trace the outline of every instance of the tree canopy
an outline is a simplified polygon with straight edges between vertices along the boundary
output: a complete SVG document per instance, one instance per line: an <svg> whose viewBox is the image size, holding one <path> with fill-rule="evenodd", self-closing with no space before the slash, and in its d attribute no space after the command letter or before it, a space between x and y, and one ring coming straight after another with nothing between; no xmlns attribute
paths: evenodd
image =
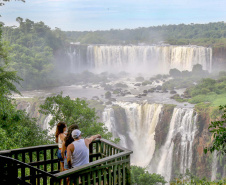
<svg viewBox="0 0 226 185"><path fill-rule="evenodd" d="M59 121L64 121L66 122L68 126L75 123L79 126L79 128L82 132L84 137L90 136L94 134L101 134L101 136L107 139L110 139L112 135L111 133L107 131L107 129L102 122L97 122L98 118L96 114L95 109L90 108L85 100L84 100L77 98L73 101L69 96L63 97L63 93L61 91L61 93L55 96L47 97L43 105L40 106L40 113L47 115L51 114L53 116L50 122L51 127L52 126L56 125Z"/></svg>
<svg viewBox="0 0 226 185"><path fill-rule="evenodd" d="M59 29L52 30L41 21L36 23L28 19L23 20L23 18L19 17L15 20L19 23L19 27L3 27L3 40L8 42L11 48L9 55L12 61L10 64L10 69L18 71L18 75L25 80L20 84L26 89L31 89L57 85L57 72L56 68L57 64L56 54L60 50L64 51L64 44L66 39L62 31Z"/></svg>
<svg viewBox="0 0 226 185"><path fill-rule="evenodd" d="M166 183L167 183L161 175L157 174L151 174L144 168L136 166L131 166L131 183L134 185L149 185L162 184L162 185Z"/></svg>
<svg viewBox="0 0 226 185"><path fill-rule="evenodd" d="M212 133L213 139L212 145L210 147L206 147L204 150L205 153L207 153L207 151L210 151L211 153L216 150L217 151L223 155L225 155L226 153L226 105L223 105L219 107L220 112L221 110L222 116L221 114L221 119L217 121L212 121L209 127L209 131Z"/></svg>

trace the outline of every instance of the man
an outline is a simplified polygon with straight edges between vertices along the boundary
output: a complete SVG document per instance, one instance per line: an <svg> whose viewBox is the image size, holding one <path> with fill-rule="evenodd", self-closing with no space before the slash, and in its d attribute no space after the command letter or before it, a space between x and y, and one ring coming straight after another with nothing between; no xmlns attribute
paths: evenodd
<svg viewBox="0 0 226 185"><path fill-rule="evenodd" d="M97 138L101 138L101 136L100 134L94 135L89 138L83 139L81 137L81 131L77 129L76 129L72 131L72 137L74 140L67 148L67 160L69 168L74 167L76 167L90 163L89 162L89 144L94 140Z"/></svg>

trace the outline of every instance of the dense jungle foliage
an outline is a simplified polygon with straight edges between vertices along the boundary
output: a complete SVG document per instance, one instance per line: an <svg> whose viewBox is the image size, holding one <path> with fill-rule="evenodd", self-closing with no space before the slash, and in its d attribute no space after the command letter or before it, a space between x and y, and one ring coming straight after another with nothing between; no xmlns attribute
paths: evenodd
<svg viewBox="0 0 226 185"><path fill-rule="evenodd" d="M7 43L10 50L9 55L10 60L12 61L9 66L11 70L15 70L18 71L18 75L23 79L22 85L24 89L29 89L40 88L50 86L58 85L58 70L56 70L56 61L55 57L57 52L60 50L62 51L64 47L66 38L63 33L57 28L54 30L52 30L42 22L35 23L28 19L24 20L18 16L17 20L19 23L19 27L3 27L3 41Z"/></svg>
<svg viewBox="0 0 226 185"><path fill-rule="evenodd" d="M129 29L119 30L112 29L108 31L86 31L82 32L72 31L67 31L66 34L69 39L74 42L80 42L83 44L136 44L140 43L153 44L166 43L174 45L186 45L190 44L195 45L209 46L218 47L222 47L226 46L226 22L216 22L218 23L200 24L194 24L192 23L188 25L183 24L175 25L170 25L154 26L146 28Z"/></svg>

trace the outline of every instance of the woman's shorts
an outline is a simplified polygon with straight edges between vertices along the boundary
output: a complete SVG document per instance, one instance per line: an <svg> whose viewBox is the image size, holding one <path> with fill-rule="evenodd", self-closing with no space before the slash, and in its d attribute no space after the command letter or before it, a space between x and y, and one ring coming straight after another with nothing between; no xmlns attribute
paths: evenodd
<svg viewBox="0 0 226 185"><path fill-rule="evenodd" d="M62 158L61 151L62 150L58 149L57 156L60 161L60 162L64 162L64 159Z"/></svg>

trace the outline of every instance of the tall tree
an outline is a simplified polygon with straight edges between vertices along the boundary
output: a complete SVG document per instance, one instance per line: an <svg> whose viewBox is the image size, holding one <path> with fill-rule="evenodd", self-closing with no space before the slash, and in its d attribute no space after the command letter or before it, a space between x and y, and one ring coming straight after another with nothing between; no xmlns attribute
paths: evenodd
<svg viewBox="0 0 226 185"><path fill-rule="evenodd" d="M209 125L209 130L212 134L213 140L212 145L210 147L206 147L204 150L205 153L207 153L207 151L210 151L211 153L216 150L217 151L223 155L225 155L226 153L226 105L222 105L224 106L220 106L219 109L221 112L222 113L221 118L220 120L211 122L210 127Z"/></svg>

